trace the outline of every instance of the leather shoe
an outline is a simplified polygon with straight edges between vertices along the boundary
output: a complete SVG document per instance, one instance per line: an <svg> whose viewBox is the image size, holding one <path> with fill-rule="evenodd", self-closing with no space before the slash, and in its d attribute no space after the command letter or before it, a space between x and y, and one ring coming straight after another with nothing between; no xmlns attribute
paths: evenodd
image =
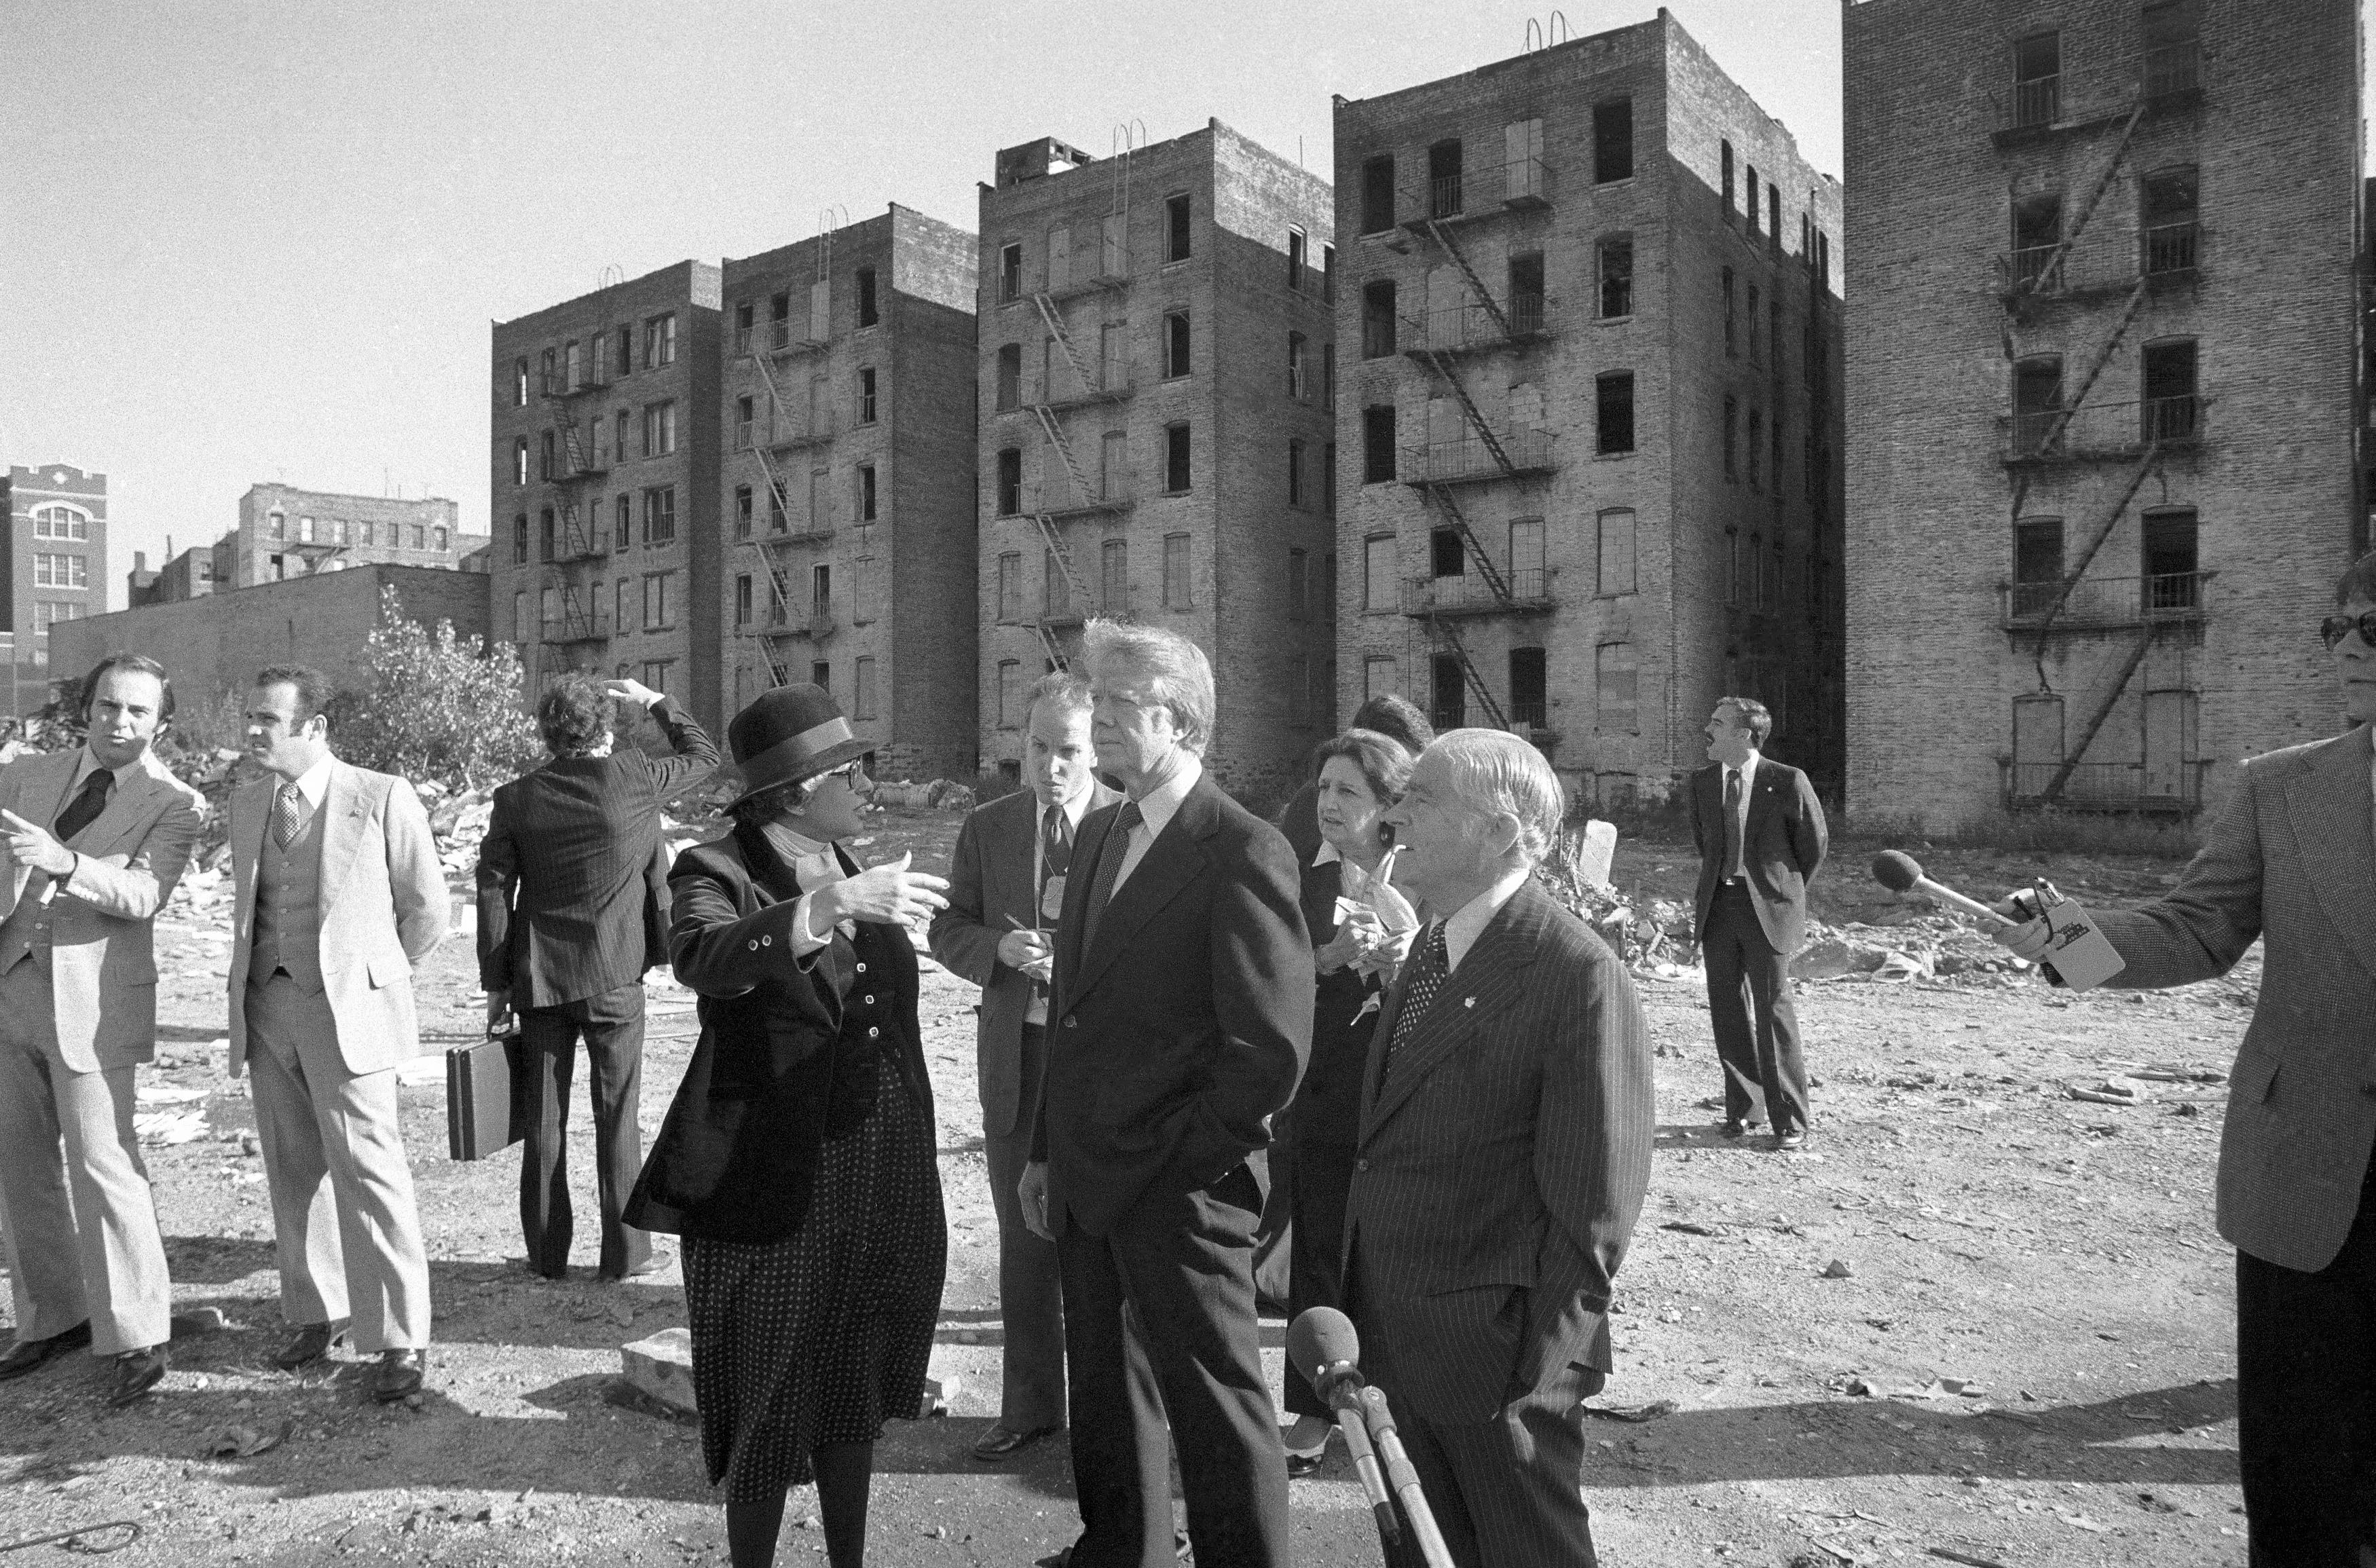
<svg viewBox="0 0 2376 1568"><path fill-rule="evenodd" d="M1774 1146L1777 1151L1789 1152L1802 1149L1807 1142L1807 1132L1802 1129L1795 1129L1777 1134Z"/></svg>
<svg viewBox="0 0 2376 1568"><path fill-rule="evenodd" d="M125 1351L113 1358L114 1371L106 1403L110 1408L120 1408L132 1404L151 1393L163 1379L170 1366L169 1347L160 1345Z"/></svg>
<svg viewBox="0 0 2376 1568"><path fill-rule="evenodd" d="M397 1402L421 1391L425 1379L427 1354L425 1348L393 1348L382 1352L371 1385L372 1398L380 1403Z"/></svg>
<svg viewBox="0 0 2376 1568"><path fill-rule="evenodd" d="M624 1274L602 1271L598 1272L598 1278L605 1282L621 1282L627 1278L641 1277L659 1273L670 1267L675 1261L675 1254L670 1251L654 1249L642 1263L625 1270Z"/></svg>
<svg viewBox="0 0 2376 1568"><path fill-rule="evenodd" d="M1055 1552L1035 1560L1035 1568L1070 1568L1074 1549L1069 1545ZM1175 1530L1175 1560L1182 1564L1193 1563L1193 1551L1185 1532Z"/></svg>
<svg viewBox="0 0 2376 1568"><path fill-rule="evenodd" d="M1000 1422L992 1426L971 1448L972 1456L978 1461L995 1462L1010 1458L1062 1429L1053 1425L1027 1430L1017 1430Z"/></svg>
<svg viewBox="0 0 2376 1568"><path fill-rule="evenodd" d="M29 1374L51 1360L75 1348L88 1347L91 1341L90 1324L87 1321L46 1338L16 1341L5 1355L0 1355L0 1382Z"/></svg>
<svg viewBox="0 0 2376 1568"><path fill-rule="evenodd" d="M273 1364L283 1370L295 1371L323 1359L332 1348L346 1338L350 1320L340 1319L331 1322L301 1325L297 1330L271 1358Z"/></svg>
<svg viewBox="0 0 2376 1568"><path fill-rule="evenodd" d="M1762 1127L1763 1123L1750 1122L1742 1120L1727 1120L1722 1125L1721 1135L1728 1140L1738 1140L1751 1131Z"/></svg>

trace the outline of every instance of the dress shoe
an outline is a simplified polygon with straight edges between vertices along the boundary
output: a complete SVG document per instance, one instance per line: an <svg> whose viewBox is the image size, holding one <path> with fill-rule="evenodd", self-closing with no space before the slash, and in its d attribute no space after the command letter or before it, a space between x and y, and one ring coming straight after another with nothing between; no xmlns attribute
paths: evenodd
<svg viewBox="0 0 2376 1568"><path fill-rule="evenodd" d="M332 1322L301 1325L271 1358L273 1364L283 1370L294 1371L321 1360L348 1335L349 1320L341 1319Z"/></svg>
<svg viewBox="0 0 2376 1568"><path fill-rule="evenodd" d="M1010 1458L1062 1429L1054 1425L1018 1431L1001 1422L993 1425L972 1447L971 1454L975 1459L985 1462L995 1462Z"/></svg>
<svg viewBox="0 0 2376 1568"><path fill-rule="evenodd" d="M1795 1129L1777 1134L1774 1146L1777 1151L1786 1152L1798 1151L1805 1146L1808 1135L1804 1129Z"/></svg>
<svg viewBox="0 0 2376 1568"><path fill-rule="evenodd" d="M169 1348L165 1345L160 1345L125 1351L113 1358L114 1369L106 1402L110 1408L119 1408L131 1405L152 1392L166 1375L170 1363Z"/></svg>
<svg viewBox="0 0 2376 1568"><path fill-rule="evenodd" d="M88 1320L73 1327L43 1339L16 1341L5 1355L0 1355L0 1381L30 1374L49 1360L72 1349L89 1346L91 1339L90 1324Z"/></svg>
<svg viewBox="0 0 2376 1568"><path fill-rule="evenodd" d="M663 1272L675 1262L675 1253L655 1248L642 1263L629 1268L623 1274L603 1271L598 1272L598 1278L605 1282L620 1282L627 1278L641 1277Z"/></svg>
<svg viewBox="0 0 2376 1568"><path fill-rule="evenodd" d="M1721 1135L1728 1140L1738 1140L1752 1131L1762 1128L1764 1123L1741 1120L1728 1120L1722 1124Z"/></svg>
<svg viewBox="0 0 2376 1568"><path fill-rule="evenodd" d="M1070 1568L1074 1548L1067 1546L1055 1552L1035 1560L1035 1568ZM1175 1531L1175 1560L1183 1564L1193 1563L1193 1554L1190 1542L1184 1531Z"/></svg>
<svg viewBox="0 0 2376 1568"><path fill-rule="evenodd" d="M372 1398L380 1403L397 1402L421 1391L423 1385L427 1363L426 1348L393 1348L382 1352L371 1385Z"/></svg>

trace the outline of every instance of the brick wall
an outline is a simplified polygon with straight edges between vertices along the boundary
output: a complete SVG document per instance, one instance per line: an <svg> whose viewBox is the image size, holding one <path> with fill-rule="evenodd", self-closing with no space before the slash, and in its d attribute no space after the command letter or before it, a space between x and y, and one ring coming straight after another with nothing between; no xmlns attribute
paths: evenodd
<svg viewBox="0 0 2376 1568"><path fill-rule="evenodd" d="M464 534L456 502L445 498L403 499L313 492L280 484L257 484L241 497L236 525L215 545L216 560L230 566L219 587L243 588L319 571L372 564L456 569L464 556L490 542L487 533ZM277 517L281 537L272 536Z"/></svg>
<svg viewBox="0 0 2376 1568"><path fill-rule="evenodd" d="M441 569L372 564L166 603L143 606L61 625L52 640L55 673L79 675L112 650L144 654L163 663L175 683L178 704L189 708L207 705L224 693L244 692L256 669L276 662L317 667L343 687L368 681L369 649L364 635L378 623L380 591L386 586L398 590L407 617L430 625L449 620L462 637L484 639L489 634L489 576Z"/></svg>
<svg viewBox="0 0 2376 1568"><path fill-rule="evenodd" d="M14 664L9 675L14 713L35 712L47 700L46 683L52 676L48 643L40 631L34 606L38 600L76 606L87 617L105 611L107 571L107 476L61 464L10 468L6 478L11 543L0 565L0 610L8 615L6 629L13 632ZM35 513L62 505L88 520L87 540L37 539ZM37 579L35 555L81 557L87 586L42 585Z"/></svg>
<svg viewBox="0 0 2376 1568"><path fill-rule="evenodd" d="M1995 807L2014 745L2014 702L2046 688L2061 696L2067 752L2100 709L2106 719L2083 758L2097 784L2156 794L2184 775L2216 800L2240 757L2333 731L2338 705L2312 629L2354 540L2355 242L2359 169L2358 8L2330 0L2204 6L2199 89L2154 99L2121 148L2141 81L2136 11L2100 0L2046 15L2014 3L1942 8L1877 0L1846 10L1850 279L1847 657L1851 810L1953 821ZM2016 486L2022 518L2061 518L2066 572L2100 534L2068 636L2011 636L2001 625L2002 587L2012 578ZM2002 460L2014 361L2060 354L2070 394L2111 342L2065 449L2102 451L2102 459L2010 468ZM2144 513L2162 507L2196 512L2201 613L2166 619L2116 703L2103 703L2139 643ZM2069 292L2004 303L2014 200L2059 193L2069 228L2119 148L2121 163L2064 258ZM2199 170L2198 266L2153 279L2114 342L2137 275L2144 178L2190 164ZM2200 439L2167 447L2132 499L2146 344L2197 344ZM2051 126L2011 132L2013 39L2059 23L2061 75Z"/></svg>

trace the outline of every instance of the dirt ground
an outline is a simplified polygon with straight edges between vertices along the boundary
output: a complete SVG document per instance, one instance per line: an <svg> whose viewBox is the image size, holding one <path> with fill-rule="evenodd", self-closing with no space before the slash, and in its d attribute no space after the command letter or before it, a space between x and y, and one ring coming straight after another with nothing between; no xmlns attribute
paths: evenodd
<svg viewBox="0 0 2376 1568"><path fill-rule="evenodd" d="M1848 1564L1925 1558L1933 1548L1999 1564L2241 1564L2228 1252L2212 1230L2210 1196L2224 1091L2180 1076L2145 1080L2133 1106L2070 1098L2128 1065L2225 1070L2254 998L2257 954L2230 980L2160 995L2065 995L2009 973L1891 981L1860 975L1800 986L1817 1119L1809 1151L1789 1157L1714 1135L1717 1069L1697 972L1640 981L1658 1051L1659 1134L1650 1197L1619 1283L1618 1370L1589 1428L1588 1493L1610 1564ZM142 1077L145 1106L196 1135L148 1149L176 1289L175 1366L160 1396L123 1414L101 1409L100 1363L79 1357L0 1387L0 1547L78 1529L63 1549L150 1563L722 1563L722 1516L704 1479L694 1430L621 1396L618 1346L684 1321L677 1269L624 1286L595 1283L590 1134L582 1089L571 1123L579 1265L564 1284L521 1272L515 1150L477 1165L446 1158L441 1065L430 1056L404 1099L438 1310L430 1391L418 1408L371 1405L350 1359L301 1379L268 1366L280 1332L269 1219L246 1086L223 1071L228 921L220 891L178 905L159 929L160 1053ZM871 1560L888 1565L1023 1564L1073 1538L1064 1446L1045 1443L1019 1466L986 1470L965 1454L996 1412L995 1243L974 1093L971 988L934 970L922 993L953 1243L934 1372L956 1383L945 1419L892 1423L877 1454ZM1294 1493L1299 1562L1358 1565L1380 1561L1359 1487L1340 1450ZM420 987L428 1041L441 1048L476 1036L481 1008L466 928L428 965ZM692 1048L690 994L655 976L643 1120L656 1128ZM1817 889L1823 920L1891 924L1912 914L1864 879L1866 846L1844 845ZM2173 863L2057 859L2042 869L2083 900L2142 899L2174 879ZM1614 879L1639 898L1688 897L1688 848L1622 845ZM923 870L944 867L956 817L886 812L862 858L916 849ZM1940 880L1990 894L2040 868L2026 860L1921 850ZM790 1507L782 1562L823 1561L811 1496ZM1284 1327L1264 1327L1275 1369Z"/></svg>

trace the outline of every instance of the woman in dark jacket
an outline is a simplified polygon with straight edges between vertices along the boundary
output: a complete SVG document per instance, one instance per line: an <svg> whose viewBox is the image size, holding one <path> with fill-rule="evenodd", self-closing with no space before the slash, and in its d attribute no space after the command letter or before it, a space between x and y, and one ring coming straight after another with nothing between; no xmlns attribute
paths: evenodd
<svg viewBox="0 0 2376 1568"><path fill-rule="evenodd" d="M1411 753L1384 734L1356 727L1323 742L1314 753L1316 819L1322 843L1301 872L1301 902L1319 971L1310 1062L1286 1114L1280 1143L1289 1164L1289 1316L1316 1305L1342 1307L1339 1276L1346 1208L1358 1137L1361 1087L1383 992L1382 973L1417 924L1407 899L1391 887L1389 854L1393 833L1378 820L1402 795L1415 762ZM1308 1474L1320 1462L1334 1419L1302 1374L1291 1366L1286 1373L1285 1406L1297 1420L1282 1435L1290 1475Z"/></svg>
<svg viewBox="0 0 2376 1568"><path fill-rule="evenodd" d="M944 906L941 879L907 872L905 860L861 873L838 844L861 829L864 749L825 690L806 685L772 689L733 719L728 736L746 792L733 803L733 831L680 855L671 873L671 953L677 979L698 993L702 1036L626 1211L628 1224L681 1235L704 1455L712 1484L724 1483L732 1568L772 1564L788 1487L815 1480L831 1568L861 1563L873 1442L885 1417L918 1414L943 1284L946 1244L930 1092L917 1017L918 971L905 925Z"/></svg>

